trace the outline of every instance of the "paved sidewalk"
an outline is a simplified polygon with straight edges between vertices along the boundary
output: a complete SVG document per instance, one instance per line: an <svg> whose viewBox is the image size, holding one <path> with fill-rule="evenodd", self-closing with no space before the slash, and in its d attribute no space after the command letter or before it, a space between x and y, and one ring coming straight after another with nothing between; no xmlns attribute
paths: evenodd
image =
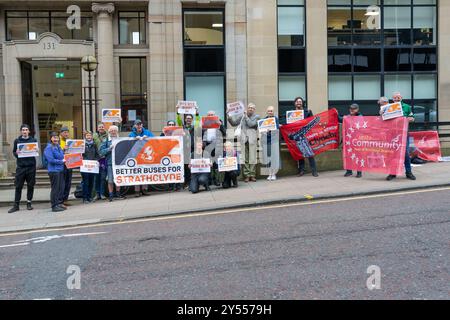
<svg viewBox="0 0 450 320"><path fill-rule="evenodd" d="M90 204L83 205L80 200L71 201L74 205L64 212L55 214L50 211L48 202L34 205L35 209L31 211L24 210L25 206L19 212L12 214L7 213L8 207L0 207L0 232L20 231L67 226L72 226L156 216L237 207L256 206L264 204L306 200L345 196L349 196L440 186L450 186L450 163L430 163L413 169L418 181L410 181L402 176L391 182L385 181L385 175L364 174L362 179L351 177L343 178L344 171L322 172L317 179L309 175L301 177L285 177L273 182L262 179L255 183L248 183L240 182L239 188L225 190L214 187L210 193L204 191L194 195L187 191L167 193L153 193L149 196L116 201L112 203L101 201ZM49 201L49 189L36 189L36 200ZM10 201L14 194L10 191L0 191L0 201Z"/></svg>

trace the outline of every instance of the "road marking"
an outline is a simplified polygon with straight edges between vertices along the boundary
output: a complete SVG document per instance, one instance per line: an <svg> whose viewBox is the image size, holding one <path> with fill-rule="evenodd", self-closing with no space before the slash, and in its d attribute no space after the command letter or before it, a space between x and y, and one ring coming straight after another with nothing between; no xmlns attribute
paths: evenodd
<svg viewBox="0 0 450 320"><path fill-rule="evenodd" d="M85 225L66 227L51 229L39 229L27 231L7 233L0 234L0 237L39 233L72 230L119 225L124 224L129 224L147 222L190 218L195 217L210 216L226 214L239 213L251 211L257 211L281 208L307 206L332 203L369 199L399 196L423 193L437 192L450 190L450 187L445 187L441 188L438 188L386 193L380 194L362 196L346 197L333 199L319 200L315 200L304 202L296 202L285 204L263 205L265 206L252 207L233 209L215 210L189 214L175 214L170 216L166 216L142 218L131 220L108 222Z"/></svg>
<svg viewBox="0 0 450 320"><path fill-rule="evenodd" d="M57 239L76 237L95 235L105 234L108 232L95 232L93 233L83 233L73 234L59 235L55 235L39 237L23 240L16 241L14 244L0 246L0 248L14 247L19 246L23 246L30 245L31 243L35 244L42 243ZM53 231L55 230L50 230Z"/></svg>

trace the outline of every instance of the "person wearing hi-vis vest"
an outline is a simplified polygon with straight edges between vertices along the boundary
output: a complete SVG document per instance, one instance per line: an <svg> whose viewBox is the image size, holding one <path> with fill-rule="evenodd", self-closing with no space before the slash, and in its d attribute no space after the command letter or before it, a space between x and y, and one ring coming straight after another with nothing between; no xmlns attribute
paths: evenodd
<svg viewBox="0 0 450 320"><path fill-rule="evenodd" d="M395 92L393 95L393 99L394 103L400 103L402 107L403 116L407 118L409 123L413 123L415 120L412 110L411 106L404 102L400 92ZM404 162L406 178L410 180L416 180L416 177L413 175L412 170L411 161L409 153L409 133L406 139L406 145L405 160ZM389 103L388 99L385 97L381 97L379 101L380 107L380 116L383 111L381 107ZM386 179L387 181L391 181L397 177L396 175L388 175Z"/></svg>
<svg viewBox="0 0 450 320"><path fill-rule="evenodd" d="M33 210L32 201L34 192L34 188L36 179L36 157L29 157L19 158L17 152L18 144L26 143L30 143L37 142L36 139L30 136L30 127L26 124L22 124L20 128L21 134L14 142L13 151L13 155L16 159L15 188L15 198L13 207L7 213L13 213L20 210L19 206L22 194L22 191L25 181L27 182L27 210Z"/></svg>

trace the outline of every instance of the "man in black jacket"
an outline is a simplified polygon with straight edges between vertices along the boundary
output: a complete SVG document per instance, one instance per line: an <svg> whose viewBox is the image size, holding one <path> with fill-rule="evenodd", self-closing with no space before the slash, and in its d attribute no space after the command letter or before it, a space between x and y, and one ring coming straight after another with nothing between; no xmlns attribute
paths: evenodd
<svg viewBox="0 0 450 320"><path fill-rule="evenodd" d="M18 144L27 143L37 142L35 138L30 137L30 129L28 125L24 124L20 128L21 132L21 136L15 139L13 147L13 154L16 159L15 190L15 195L14 206L7 213L13 213L20 210L19 205L21 198L23 186L25 181L27 182L27 209L32 211L32 202L36 177L36 157L27 157L19 158L17 152Z"/></svg>

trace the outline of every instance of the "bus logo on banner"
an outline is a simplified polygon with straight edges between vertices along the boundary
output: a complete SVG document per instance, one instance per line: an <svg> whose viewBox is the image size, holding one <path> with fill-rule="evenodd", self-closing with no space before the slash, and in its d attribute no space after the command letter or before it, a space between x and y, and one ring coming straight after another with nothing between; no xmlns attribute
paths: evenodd
<svg viewBox="0 0 450 320"><path fill-rule="evenodd" d="M83 140L70 140L68 139L66 143L67 149L68 147L67 152L69 154L83 154L85 151L85 141Z"/></svg>
<svg viewBox="0 0 450 320"><path fill-rule="evenodd" d="M113 172L116 185L121 186L155 184L178 183L184 182L183 141L182 137L156 137L144 140L126 139L122 139L115 144L113 152Z"/></svg>
<svg viewBox="0 0 450 320"><path fill-rule="evenodd" d="M83 159L82 154L66 154L64 155L65 163L66 167L69 169L77 168L82 166L83 164Z"/></svg>
<svg viewBox="0 0 450 320"><path fill-rule="evenodd" d="M121 109L102 109L102 122L121 122Z"/></svg>
<svg viewBox="0 0 450 320"><path fill-rule="evenodd" d="M227 157L225 158L218 158L218 163L217 161L218 167L218 171L221 172L237 171L238 169L238 164L237 157Z"/></svg>
<svg viewBox="0 0 450 320"><path fill-rule="evenodd" d="M276 121L274 117L270 117L272 118L263 119L258 121L258 127L261 132L277 130Z"/></svg>
<svg viewBox="0 0 450 320"><path fill-rule="evenodd" d="M389 120L403 116L403 110L401 104L402 103L392 103L394 104L389 104L382 107L382 119L385 120Z"/></svg>
<svg viewBox="0 0 450 320"><path fill-rule="evenodd" d="M39 149L37 141L32 143L25 143L17 144L17 152L18 158L32 157L36 157L39 156Z"/></svg>
<svg viewBox="0 0 450 320"><path fill-rule="evenodd" d="M304 110L294 110L292 111L287 111L286 114L287 124L293 123L297 121L305 119L304 118Z"/></svg>

